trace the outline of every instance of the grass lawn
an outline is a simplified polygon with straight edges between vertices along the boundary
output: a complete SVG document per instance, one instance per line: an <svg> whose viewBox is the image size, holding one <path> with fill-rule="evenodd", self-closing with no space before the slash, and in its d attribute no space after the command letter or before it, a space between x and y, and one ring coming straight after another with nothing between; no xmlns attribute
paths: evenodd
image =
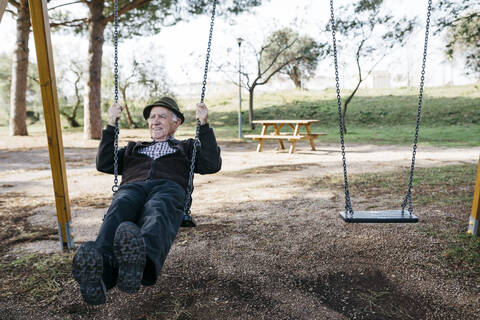
<svg viewBox="0 0 480 320"><path fill-rule="evenodd" d="M381 90L361 89L354 98L348 107L346 119L347 133L344 140L354 143L392 144L411 144L414 138L418 101L418 93L416 89L399 88ZM438 146L473 146L480 145L480 89L475 84L466 86L425 88L424 95L419 140L422 144ZM339 143L338 112L334 89L327 89L322 91L285 91L274 93L262 93L255 96L254 119L317 119L321 122L312 126L314 132L327 132L326 136L319 136L319 142ZM215 129L217 137L221 139L236 139L238 135L238 101L236 96L217 96L206 101L211 111L210 120ZM194 135L193 121L195 101L191 99L179 100L186 108L186 125L178 132L183 135ZM248 112L247 99L244 100L242 114L244 134L259 133L261 128L257 126L253 131L248 124ZM342 92L344 98L350 92Z"/></svg>
<svg viewBox="0 0 480 320"><path fill-rule="evenodd" d="M418 91L414 88L396 88L392 89L361 89L349 105L345 122L347 129L345 142L377 144L412 144L414 137L418 100ZM421 123L418 143L437 146L480 146L480 88L476 85L465 85L467 86L426 88L424 94ZM339 143L338 112L335 92L332 88L319 91L307 91L289 90L273 93L259 93L255 96L254 119L317 119L321 121L312 127L314 132L327 132L326 136L319 136L319 142ZM210 121L215 130L218 139L230 140L238 138L238 98L234 92L228 95L212 96L206 99L210 112ZM194 107L197 100L178 98L186 117L185 123L179 130L177 134L181 136L194 136ZM242 104L243 134L260 133L259 125L253 131L248 124L248 95ZM145 122L141 117L142 106L135 107L132 102L131 113L141 126L145 126ZM27 127L30 133L44 132L45 128L41 121ZM64 131L81 131L82 128L69 128L63 118ZM0 135L8 135L8 127L0 126ZM120 126L126 127L126 122L123 118ZM341 96L346 97L350 92L344 91ZM0 122L6 124L5 120Z"/></svg>

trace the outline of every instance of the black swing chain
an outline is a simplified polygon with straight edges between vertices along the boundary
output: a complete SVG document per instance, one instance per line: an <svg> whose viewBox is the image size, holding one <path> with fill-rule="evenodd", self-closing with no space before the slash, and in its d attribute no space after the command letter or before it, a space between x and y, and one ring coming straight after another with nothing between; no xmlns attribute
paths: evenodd
<svg viewBox="0 0 480 320"><path fill-rule="evenodd" d="M118 103L118 0L114 0L114 45L114 100L115 104ZM118 140L119 130L118 117L115 121L115 126L114 149L114 185L112 186L112 190L114 194L118 191L119 186L118 185Z"/></svg>
<svg viewBox="0 0 480 320"><path fill-rule="evenodd" d="M194 143L190 165L189 179L187 188L187 192L185 198L184 211L184 215L190 216L191 212L190 209L192 202L193 182L194 172L197 150L199 143L200 120L197 120L196 127L196 132L195 136ZM214 0L213 2L211 18L210 22L210 26L205 63L204 73L201 92L201 96L200 103L204 103L205 94L207 81L208 69L209 64L211 47L213 32L217 0Z"/></svg>
<svg viewBox="0 0 480 320"><path fill-rule="evenodd" d="M193 179L196 155L199 142L199 137L200 121L197 119L196 131L194 145L190 167L189 179L186 196L184 210L185 215L190 215L190 209L192 201L191 195L193 190ZM114 85L115 95L114 97L115 103L118 103L118 0L114 0ZM208 67L209 63L213 30L217 0L214 0L212 11L206 57L203 81L202 85L201 98L200 102L203 103L205 95L207 81ZM114 153L114 184L112 188L114 195L118 189L118 136L119 132L118 125L118 119L116 119L115 124Z"/></svg>
<svg viewBox="0 0 480 320"><path fill-rule="evenodd" d="M344 128L342 118L342 112L340 90L339 77L338 66L337 53L336 38L333 0L330 0L331 26L332 30L333 50L335 73L336 88L337 100L338 114L340 133L341 146L343 167L344 178L345 200L345 212L351 216L354 214L351 203L350 194L348 185L348 181L346 159L344 137Z"/></svg>
<svg viewBox="0 0 480 320"><path fill-rule="evenodd" d="M411 191L413 183L414 170L415 164L415 159L418 139L419 129L421 118L421 112L423 96L425 75L426 61L427 55L428 41L430 22L431 13L432 5L432 0L428 0L428 4L425 35L423 57L421 74L420 83L420 88L419 92L417 114L415 134L413 147L411 167L410 173L407 193L405 198L402 204L402 215L404 212L404 210L408 202L408 210L411 216L413 213L413 206L411 196Z"/></svg>
<svg viewBox="0 0 480 320"><path fill-rule="evenodd" d="M402 204L402 215L408 202L409 207L408 210L411 216L413 213L413 206L411 198L411 191L413 183L413 179L418 138L419 129L421 117L421 111L423 96L425 73L427 53L430 21L432 5L432 0L428 0L428 4L425 36L422 66L419 97L418 102L416 125L414 141L410 174L407 194ZM341 103L339 79L337 54L335 24L333 0L330 0L331 22L333 45L335 75L339 123L341 146L344 177L345 197L345 212L353 217L354 212L352 208L348 183L345 149L343 129L343 123L341 113Z"/></svg>

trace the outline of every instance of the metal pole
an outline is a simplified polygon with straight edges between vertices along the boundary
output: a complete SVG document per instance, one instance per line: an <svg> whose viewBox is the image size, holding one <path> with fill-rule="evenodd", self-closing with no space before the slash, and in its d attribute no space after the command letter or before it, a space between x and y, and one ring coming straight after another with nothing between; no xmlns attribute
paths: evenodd
<svg viewBox="0 0 480 320"><path fill-rule="evenodd" d="M239 60L238 67L239 73L238 71L239 77L239 86L238 84L239 90L239 100L238 119L238 138L241 139L242 137L242 124L241 105L242 100L241 95L241 44L243 41L243 39L239 37L237 40L238 45L239 49Z"/></svg>

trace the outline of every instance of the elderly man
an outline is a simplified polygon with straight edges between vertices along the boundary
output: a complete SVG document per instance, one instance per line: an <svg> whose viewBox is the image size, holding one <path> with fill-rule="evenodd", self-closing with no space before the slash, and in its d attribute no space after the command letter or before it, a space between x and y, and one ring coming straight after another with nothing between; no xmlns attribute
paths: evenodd
<svg viewBox="0 0 480 320"><path fill-rule="evenodd" d="M77 251L73 260L72 269L73 277L79 284L84 301L90 304L103 304L106 300L106 291L116 285L120 290L130 293L137 292L141 285L154 285L182 222L185 198L194 143L194 139L178 140L172 138L177 129L185 120L175 100L168 97L164 97L143 109L143 116L147 120L152 141L146 142L129 142L127 146L118 150L118 173L122 175L122 181L105 216L96 240L84 243ZM206 174L218 172L221 167L220 149L217 144L215 136L208 123L208 110L205 104L198 104L196 115L200 123L199 139L200 145L196 156L195 173ZM115 120L120 117L122 107L115 103L109 110L109 123L103 131L97 155L97 170L112 174L114 169L114 150Z"/></svg>

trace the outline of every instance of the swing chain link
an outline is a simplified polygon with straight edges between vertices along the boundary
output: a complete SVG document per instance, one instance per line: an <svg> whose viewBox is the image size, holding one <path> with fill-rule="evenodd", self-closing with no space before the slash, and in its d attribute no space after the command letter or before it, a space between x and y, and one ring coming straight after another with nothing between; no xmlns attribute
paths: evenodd
<svg viewBox="0 0 480 320"><path fill-rule="evenodd" d="M115 122L115 130L114 149L114 185L112 186L112 190L114 194L118 191L119 186L118 185L118 138L119 132L118 123L118 119L116 119Z"/></svg>
<svg viewBox="0 0 480 320"><path fill-rule="evenodd" d="M199 142L198 137L199 133L200 123L201 122L197 121L196 131L196 135L194 141L194 145L192 153L192 159L190 163L190 168L189 179L187 188L187 192L185 200L184 209L184 214L186 215L190 215L191 213L190 207L191 207L192 202L193 182L196 155Z"/></svg>
<svg viewBox="0 0 480 320"><path fill-rule="evenodd" d="M114 0L114 102L118 104L118 0ZM115 126L114 149L114 185L112 186L112 190L114 194L118 191L119 186L118 185L118 144L119 126L118 122L119 120L118 117L115 121Z"/></svg>
<svg viewBox="0 0 480 320"><path fill-rule="evenodd" d="M432 5L432 0L428 0L428 4L425 35L423 56L420 83L420 90L419 92L416 125L411 166L409 180L407 193L405 198L402 204L402 215L404 212L405 208L408 202L408 210L411 216L413 213L413 206L411 197L411 193L413 182L414 171L419 129L421 118L421 112L423 96L425 75L426 61L427 55L428 41L430 22L431 13Z"/></svg>
<svg viewBox="0 0 480 320"><path fill-rule="evenodd" d="M206 55L204 73L202 85L201 96L200 102L203 103L204 101L205 93L206 89L207 79L209 64L211 48L211 44L212 40L214 23L215 15L217 0L214 0L213 6L212 9L212 13L210 23L209 37L208 38L207 51Z"/></svg>
<svg viewBox="0 0 480 320"><path fill-rule="evenodd" d="M334 12L333 0L330 0L331 26L332 30L333 48L336 87L338 114L340 134L342 157L344 178L345 206L345 212L352 217L354 213L352 208L349 189L348 185L348 181L346 159L344 137L344 127L342 119L342 111L340 91L339 76L337 54L336 38Z"/></svg>
<svg viewBox="0 0 480 320"><path fill-rule="evenodd" d="M199 140L200 122L201 121L197 120L196 127L196 131L190 165L189 179L187 187L187 192L185 197L184 212L185 215L189 216L191 212L190 208L192 203L193 182L195 165L197 150L200 143ZM211 48L214 24L217 1L218 0L214 0L212 10L207 48L205 63L204 73L201 92L201 96L200 103L204 103L208 72L208 68L209 64Z"/></svg>
<svg viewBox="0 0 480 320"><path fill-rule="evenodd" d="M116 104L118 101L118 0L114 0L114 100Z"/></svg>

